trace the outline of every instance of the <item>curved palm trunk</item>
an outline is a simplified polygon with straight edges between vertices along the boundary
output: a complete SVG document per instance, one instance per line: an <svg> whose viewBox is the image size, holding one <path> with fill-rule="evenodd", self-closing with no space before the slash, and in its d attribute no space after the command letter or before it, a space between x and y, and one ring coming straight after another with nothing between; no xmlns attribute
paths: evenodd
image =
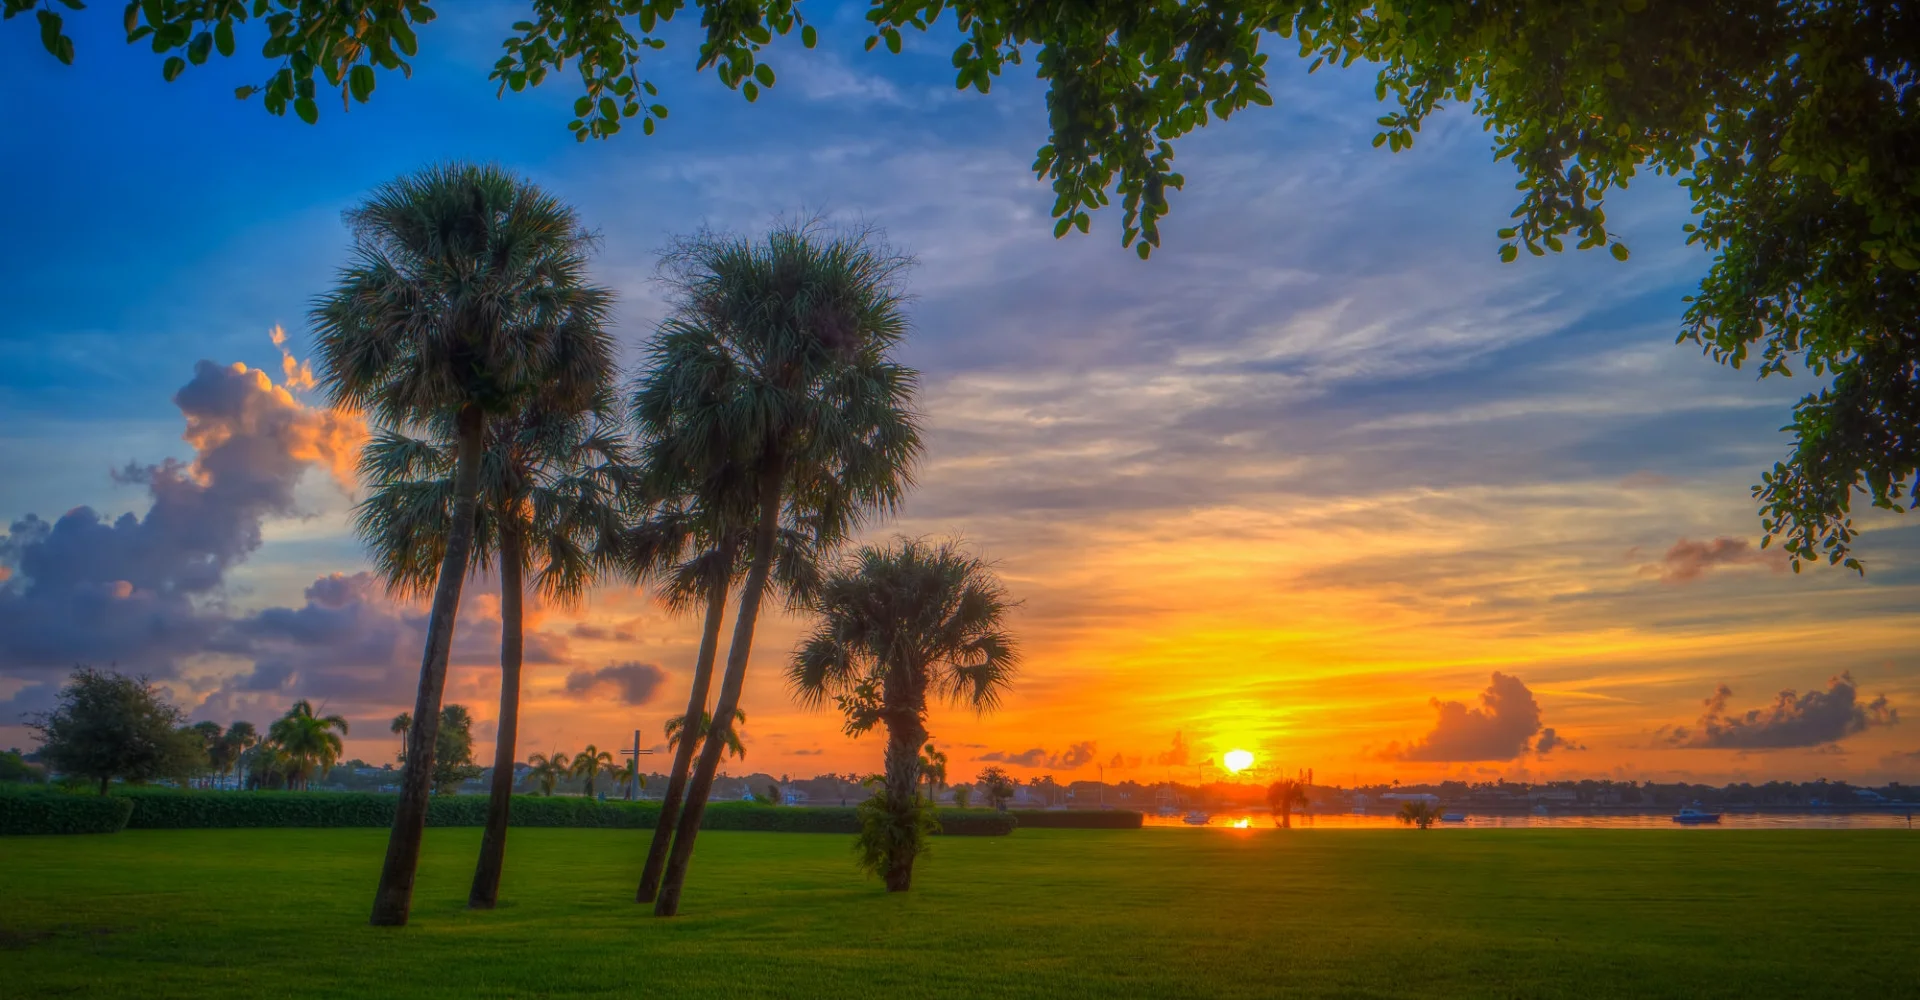
<svg viewBox="0 0 1920 1000"><path fill-rule="evenodd" d="M920 748L925 744L927 735L918 711L902 710L888 714L888 744L885 757L885 790L887 811L896 823L907 823L913 815L920 773ZM917 841L909 841L907 847L890 855L884 878L889 893L907 891L910 887Z"/></svg>
<svg viewBox="0 0 1920 1000"><path fill-rule="evenodd" d="M468 904L471 909L493 909L497 901L509 823L517 740L517 723L523 653L523 591L522 540L507 516L499 519L500 531L502 640L501 645L501 691L494 764L486 824Z"/></svg>
<svg viewBox="0 0 1920 1000"><path fill-rule="evenodd" d="M636 895L636 903L655 902L688 782L696 741L692 736L697 732L707 701L728 588L723 570L709 583L703 630L686 715L682 723L682 737L676 750L669 781Z"/></svg>
<svg viewBox="0 0 1920 1000"><path fill-rule="evenodd" d="M411 728L408 732L408 758L370 923L377 926L404 926L407 922L430 795L434 753L455 620L473 543L483 425L482 414L476 406L466 406L457 417L458 446L455 471L455 505L431 611Z"/></svg>
<svg viewBox="0 0 1920 1000"><path fill-rule="evenodd" d="M769 469L761 492L759 516L751 546L749 569L744 582L726 669L711 725L703 746L697 770L692 775L655 906L656 916L676 915L682 887L706 804L738 710L758 612L770 573L778 527L781 494L779 469Z"/></svg>

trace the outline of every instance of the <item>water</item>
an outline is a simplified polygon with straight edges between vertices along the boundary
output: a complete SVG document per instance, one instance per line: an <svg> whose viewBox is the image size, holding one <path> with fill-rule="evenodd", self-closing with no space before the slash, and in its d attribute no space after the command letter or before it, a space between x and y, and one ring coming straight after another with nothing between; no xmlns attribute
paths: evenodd
<svg viewBox="0 0 1920 1000"><path fill-rule="evenodd" d="M1770 812L1762 813L1725 811L1719 824L1684 825L1673 822L1670 814L1576 814L1556 815L1468 814L1464 822L1435 822L1433 829L1561 829L1570 828L1670 830L1683 829L1908 829L1911 825L1906 813L1878 812ZM1324 814L1309 817L1297 814L1292 818L1295 829L1398 829L1402 825L1390 814ZM1273 816L1263 810L1229 810L1213 813L1206 829L1274 830ZM1145 826L1191 829L1179 815L1168 817L1147 814Z"/></svg>

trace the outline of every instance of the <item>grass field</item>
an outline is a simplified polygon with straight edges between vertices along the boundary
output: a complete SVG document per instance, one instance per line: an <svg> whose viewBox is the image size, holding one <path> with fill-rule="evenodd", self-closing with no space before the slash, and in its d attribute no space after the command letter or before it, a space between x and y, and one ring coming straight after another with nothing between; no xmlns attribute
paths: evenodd
<svg viewBox="0 0 1920 1000"><path fill-rule="evenodd" d="M694 997L1141 996L1514 997L1883 997L1920 995L1913 959L1920 948L1920 836L1901 831L1021 831L1012 837L940 839L910 895L891 896L853 870L846 836L709 832L702 836L681 919L658 921L630 898L643 838L632 830L515 829L500 910L473 914L462 908L479 830L430 829L410 928L378 931L364 924L386 833L378 830L129 831L109 836L0 839L0 997Z"/></svg>

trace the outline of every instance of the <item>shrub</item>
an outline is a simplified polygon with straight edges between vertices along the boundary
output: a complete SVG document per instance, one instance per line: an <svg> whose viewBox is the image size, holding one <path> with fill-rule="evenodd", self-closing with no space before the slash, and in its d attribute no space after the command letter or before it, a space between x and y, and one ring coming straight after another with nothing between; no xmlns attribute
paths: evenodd
<svg viewBox="0 0 1920 1000"><path fill-rule="evenodd" d="M974 809L940 808L935 811L934 815L940 826L940 833L950 836L1003 836L1011 834L1019 822L1013 814L995 809Z"/></svg>
<svg viewBox="0 0 1920 1000"><path fill-rule="evenodd" d="M1143 813L1130 810L1112 810L1083 809L1079 810L1015 810L1010 813L1017 818L1020 826L1031 828L1081 829L1139 829L1143 824Z"/></svg>
<svg viewBox="0 0 1920 1000"><path fill-rule="evenodd" d="M0 793L0 835L28 835L114 833L126 825L133 807L131 802L121 797L71 794L36 790Z"/></svg>

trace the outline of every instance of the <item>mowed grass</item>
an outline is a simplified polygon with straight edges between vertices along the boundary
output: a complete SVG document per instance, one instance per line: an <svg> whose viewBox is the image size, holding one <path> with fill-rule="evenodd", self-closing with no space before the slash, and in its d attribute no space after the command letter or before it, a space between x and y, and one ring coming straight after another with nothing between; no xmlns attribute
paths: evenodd
<svg viewBox="0 0 1920 1000"><path fill-rule="evenodd" d="M1911 959L1920 949L1920 836L1903 831L1021 831L1011 837L940 839L910 894L890 895L853 869L846 836L709 832L702 836L680 919L659 920L630 900L645 839L637 831L515 829L500 910L474 914L463 907L479 830L430 829L409 928L375 930L364 923L386 836L383 830L128 831L110 836L0 839L0 997L896 997L1715 997L1917 996Z"/></svg>

